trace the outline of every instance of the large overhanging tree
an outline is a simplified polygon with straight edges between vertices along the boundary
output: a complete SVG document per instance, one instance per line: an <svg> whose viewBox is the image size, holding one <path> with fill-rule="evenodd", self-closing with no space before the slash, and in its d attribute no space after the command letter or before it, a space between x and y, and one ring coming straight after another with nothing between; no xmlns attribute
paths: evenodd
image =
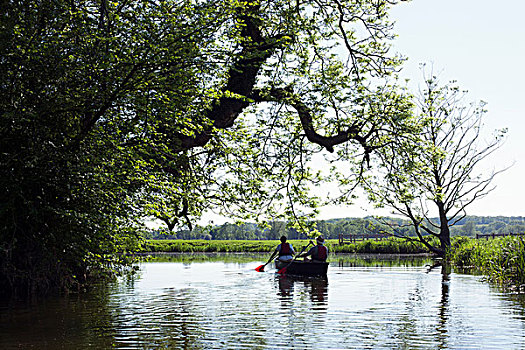
<svg viewBox="0 0 525 350"><path fill-rule="evenodd" d="M383 146L390 135L410 132L410 103L396 87L382 79L396 71L401 60L388 52L393 26L388 21L388 9L395 1L246 1L224 0L192 1L4 1L1 6L0 75L0 153L1 228L0 283L20 292L68 287L83 281L89 274L119 262L116 253L134 241L133 227L146 215L161 217L170 226L190 222L208 208L216 208L243 217L283 212L299 218L305 209L317 206L317 198L309 196L308 183L325 180L308 166L313 154L326 150L333 160L351 160L360 168L374 150Z"/></svg>
<svg viewBox="0 0 525 350"><path fill-rule="evenodd" d="M494 188L492 182L495 176L506 169L493 170L484 174L479 171L480 163L488 157L501 146L506 129L497 130L493 136L487 140L483 137L482 126L483 117L486 112L484 102L464 104L465 93L451 83L440 86L436 76L426 79L424 88L416 99L419 124L422 128L420 133L403 139L389 147L383 147L378 153L378 173L374 176L369 176L365 186L371 199L380 207L386 206L409 219L417 237L412 238L404 234L400 237L421 241L430 251L444 257L450 246L450 227L466 217L468 206L490 193ZM399 236L399 230L392 226L392 234ZM433 238L437 238L438 244L434 244Z"/></svg>
<svg viewBox="0 0 525 350"><path fill-rule="evenodd" d="M312 172L308 167L312 155L322 150L332 153L337 145L339 151L331 157L331 161L350 159L360 167L374 149L383 145L385 135L400 134L410 131L408 120L410 104L395 86L386 84L382 78L396 71L400 60L388 54L391 25L386 20L388 2L367 3L310 1L293 3L276 1L272 2L249 2L237 10L234 20L241 29L235 33L239 53L227 68L225 78L217 87L219 92L210 104L200 129L188 135L178 135L181 149L220 144L226 149L226 176L221 186L235 189L227 194L226 208L230 215L248 214L257 217L263 211L275 218L280 211L298 218L302 215L296 207L316 207L317 199L308 192L308 182L318 183L323 180L321 174Z"/></svg>

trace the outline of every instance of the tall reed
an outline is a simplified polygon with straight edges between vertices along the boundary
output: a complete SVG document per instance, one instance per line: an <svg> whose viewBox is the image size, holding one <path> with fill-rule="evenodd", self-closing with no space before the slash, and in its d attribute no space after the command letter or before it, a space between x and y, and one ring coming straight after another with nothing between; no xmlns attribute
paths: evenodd
<svg viewBox="0 0 525 350"><path fill-rule="evenodd" d="M455 239L449 257L453 264L459 267L473 267L477 268L486 275L489 280L515 289L517 288L525 290L525 242L522 236L513 236L509 237L503 237L490 240L476 240L463 237Z"/></svg>

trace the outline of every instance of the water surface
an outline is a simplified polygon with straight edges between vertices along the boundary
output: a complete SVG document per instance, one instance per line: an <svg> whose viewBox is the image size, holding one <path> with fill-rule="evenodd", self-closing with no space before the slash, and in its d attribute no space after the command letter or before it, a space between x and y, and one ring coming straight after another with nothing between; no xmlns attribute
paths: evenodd
<svg viewBox="0 0 525 350"><path fill-rule="evenodd" d="M197 349L525 349L525 302L523 297L506 294L482 281L482 276L460 274L441 267L429 269L430 260L426 258L366 258L354 256L333 256L327 278L305 278L277 275L269 266L264 273L256 272L255 267L265 262L266 256L219 256L212 260L183 258L176 256L162 261L143 263L139 274L133 278L123 278L87 294L50 299L29 305L13 304L0 310L0 348L76 349L87 348L141 349L146 348Z"/></svg>

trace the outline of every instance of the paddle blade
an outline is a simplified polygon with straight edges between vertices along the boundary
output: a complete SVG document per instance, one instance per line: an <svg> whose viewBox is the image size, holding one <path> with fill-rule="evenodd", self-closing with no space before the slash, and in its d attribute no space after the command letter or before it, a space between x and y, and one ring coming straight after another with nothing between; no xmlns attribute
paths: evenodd
<svg viewBox="0 0 525 350"><path fill-rule="evenodd" d="M264 272L264 269L265 265L261 265L256 268L254 269L258 272Z"/></svg>
<svg viewBox="0 0 525 350"><path fill-rule="evenodd" d="M281 269L276 273L281 274L285 274L287 269L287 267L285 267Z"/></svg>

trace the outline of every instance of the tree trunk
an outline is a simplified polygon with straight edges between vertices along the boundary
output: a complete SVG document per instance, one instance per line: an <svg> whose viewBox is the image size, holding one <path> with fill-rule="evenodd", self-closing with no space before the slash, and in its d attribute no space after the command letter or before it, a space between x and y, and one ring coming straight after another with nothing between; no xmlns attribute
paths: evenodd
<svg viewBox="0 0 525 350"><path fill-rule="evenodd" d="M439 213L440 225L440 235L439 233L440 246L443 256L449 251L451 243L450 242L450 232L447 215L444 208L444 204L440 202L437 203Z"/></svg>

